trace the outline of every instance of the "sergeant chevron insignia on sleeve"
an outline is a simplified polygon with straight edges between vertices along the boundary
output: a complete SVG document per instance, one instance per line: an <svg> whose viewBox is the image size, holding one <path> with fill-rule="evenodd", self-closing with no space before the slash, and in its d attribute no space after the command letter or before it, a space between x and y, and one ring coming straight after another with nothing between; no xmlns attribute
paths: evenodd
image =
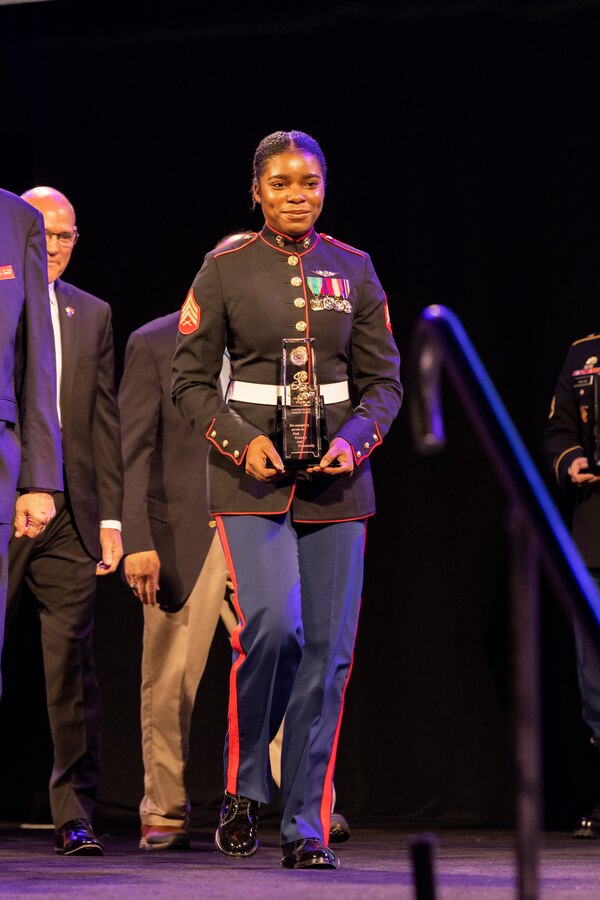
<svg viewBox="0 0 600 900"><path fill-rule="evenodd" d="M385 323L386 327L390 333L393 334L391 320L390 316L388 303L386 297L385 308L384 306Z"/></svg>
<svg viewBox="0 0 600 900"><path fill-rule="evenodd" d="M193 289L190 289L181 310L178 327L180 333L184 335L189 335L199 328L200 320L200 308L195 299Z"/></svg>

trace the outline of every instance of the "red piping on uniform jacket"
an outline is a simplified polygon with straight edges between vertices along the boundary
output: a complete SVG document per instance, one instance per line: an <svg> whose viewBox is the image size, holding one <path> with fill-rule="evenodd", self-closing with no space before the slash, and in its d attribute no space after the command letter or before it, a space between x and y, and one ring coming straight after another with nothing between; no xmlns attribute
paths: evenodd
<svg viewBox="0 0 600 900"><path fill-rule="evenodd" d="M332 244L337 247L348 251L364 259L366 258L367 254L364 252L350 246L334 238L330 235L324 233L320 233L320 237L327 242Z"/></svg>
<svg viewBox="0 0 600 900"><path fill-rule="evenodd" d="M271 249L285 254L289 256L293 255L296 256L301 257L311 252L318 244L319 240L319 236L315 231L315 239L314 244L302 252L286 250L285 248L281 248L277 246L274 246L267 241L262 234L258 235L265 245ZM290 236L280 235L283 237L288 237Z"/></svg>
<svg viewBox="0 0 600 900"><path fill-rule="evenodd" d="M374 425L378 436L378 440L374 443L370 447L367 453L363 453L361 449L361 456L357 457L356 451L352 445L352 450L356 465L358 466L365 460L369 457L375 448L381 445L382 441L381 433L378 424L374 419Z"/></svg>
<svg viewBox="0 0 600 900"><path fill-rule="evenodd" d="M231 453L223 449L211 435L210 433L213 427L217 417L214 417L205 435L206 439L216 447L222 455L229 457L237 466L241 465L249 445L246 444L242 453L237 458Z"/></svg>
<svg viewBox="0 0 600 900"><path fill-rule="evenodd" d="M234 253L245 248L255 242L258 237L258 233L253 233L253 237L249 239L239 246L229 249L224 249L214 253L213 259L215 258L232 253Z"/></svg>

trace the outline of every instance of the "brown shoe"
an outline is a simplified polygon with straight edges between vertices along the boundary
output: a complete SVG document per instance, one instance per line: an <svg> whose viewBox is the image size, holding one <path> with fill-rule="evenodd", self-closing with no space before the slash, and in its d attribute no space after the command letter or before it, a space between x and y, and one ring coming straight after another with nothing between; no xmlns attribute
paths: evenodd
<svg viewBox="0 0 600 900"><path fill-rule="evenodd" d="M330 824L329 843L342 843L348 841L350 837L350 831L348 823L344 816L339 813L331 813Z"/></svg>
<svg viewBox="0 0 600 900"><path fill-rule="evenodd" d="M139 845L139 849L150 850L157 850L186 851L190 849L190 839L185 829L178 826L154 825L143 825L141 827L141 837Z"/></svg>

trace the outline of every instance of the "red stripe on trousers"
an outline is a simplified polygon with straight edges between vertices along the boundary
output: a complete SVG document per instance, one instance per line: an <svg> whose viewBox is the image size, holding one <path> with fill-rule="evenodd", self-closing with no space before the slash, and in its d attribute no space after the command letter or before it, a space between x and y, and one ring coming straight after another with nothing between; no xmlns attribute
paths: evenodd
<svg viewBox="0 0 600 900"><path fill-rule="evenodd" d="M245 624L245 620L238 602L237 580L235 574L231 554L221 516L215 517L230 576L234 587L233 604L240 622L234 629L231 635L232 648L238 653L238 657L232 666L230 676L230 689L228 709L228 766L225 790L231 794L237 794L237 780L239 768L240 752L237 684L236 676L237 672L245 657L240 640L241 632Z"/></svg>

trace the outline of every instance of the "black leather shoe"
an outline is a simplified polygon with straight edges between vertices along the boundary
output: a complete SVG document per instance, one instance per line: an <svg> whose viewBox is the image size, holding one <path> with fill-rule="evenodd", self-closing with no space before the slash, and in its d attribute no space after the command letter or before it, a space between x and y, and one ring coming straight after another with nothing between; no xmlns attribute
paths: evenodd
<svg viewBox="0 0 600 900"><path fill-rule="evenodd" d="M350 837L350 831L348 823L343 815L338 813L332 813L330 821L329 843L342 843L348 841Z"/></svg>
<svg viewBox="0 0 600 900"><path fill-rule="evenodd" d="M573 838L600 838L600 805L593 810L590 816L585 816L578 820L572 834Z"/></svg>
<svg viewBox="0 0 600 900"><path fill-rule="evenodd" d="M105 855L102 844L96 837L89 821L82 819L76 819L66 822L56 830L55 851L64 855L97 856Z"/></svg>
<svg viewBox="0 0 600 900"><path fill-rule="evenodd" d="M257 826L259 803L239 795L235 795L225 792L219 823L215 837L216 846L227 855L235 857L246 857L251 855L258 849Z"/></svg>
<svg viewBox="0 0 600 900"><path fill-rule="evenodd" d="M339 862L332 851L319 840L314 838L307 838L283 845L282 865L284 868L297 869L312 868L335 869L339 866Z"/></svg>
<svg viewBox="0 0 600 900"><path fill-rule="evenodd" d="M597 816L598 810L594 810L592 816L579 819L572 834L572 837L577 838L584 838L591 839L600 838L600 820Z"/></svg>

